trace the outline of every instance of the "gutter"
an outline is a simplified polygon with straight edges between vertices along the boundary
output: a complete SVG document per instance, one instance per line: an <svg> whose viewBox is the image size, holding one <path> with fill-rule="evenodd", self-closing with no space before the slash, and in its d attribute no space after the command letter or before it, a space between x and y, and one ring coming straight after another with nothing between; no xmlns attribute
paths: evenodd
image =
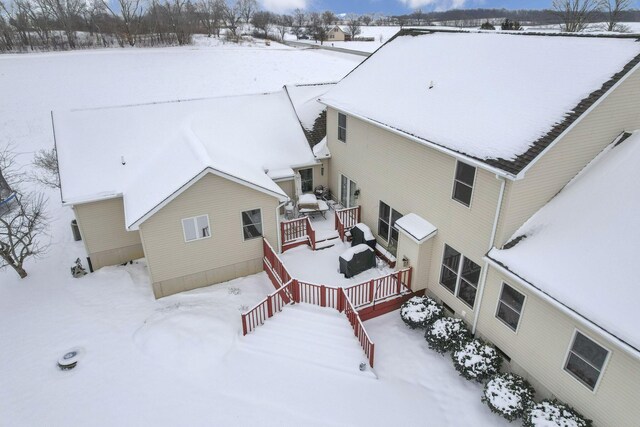
<svg viewBox="0 0 640 427"><path fill-rule="evenodd" d="M621 349L636 361L640 361L640 350L632 346L603 328L562 303L511 271L503 265L493 259L489 255L485 255L484 260L510 279L518 283L529 290L539 298L548 303L570 318L578 323L582 326L591 330L596 329L603 333L604 338Z"/></svg>
<svg viewBox="0 0 640 427"><path fill-rule="evenodd" d="M327 102L319 98L319 102L338 111L356 118L374 126L384 129L394 134L398 135L427 147L431 148L460 160L466 163L487 171L503 178L511 180L516 180L516 175L512 174L491 166L478 160L424 139L419 138L415 136L382 123L353 112L349 112Z"/></svg>
<svg viewBox="0 0 640 427"><path fill-rule="evenodd" d="M477 293L480 297L474 313L474 317L472 325L472 334L475 335L478 321L483 299L486 280L488 273L489 264L485 256L484 259L484 266L479 286L478 285ZM501 180L501 184L494 220L488 251L489 251L493 248L497 231L497 227L499 222L500 212L503 204L505 185L506 187L506 181L502 178L496 176L497 179Z"/></svg>

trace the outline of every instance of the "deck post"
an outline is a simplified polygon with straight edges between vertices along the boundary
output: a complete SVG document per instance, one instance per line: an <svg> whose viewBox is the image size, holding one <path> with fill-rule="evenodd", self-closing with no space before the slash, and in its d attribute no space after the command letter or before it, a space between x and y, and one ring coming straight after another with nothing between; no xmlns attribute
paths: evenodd
<svg viewBox="0 0 640 427"><path fill-rule="evenodd" d="M267 303L268 314L268 318L271 318L273 315L273 307L272 298L270 295L267 299L268 305Z"/></svg>
<svg viewBox="0 0 640 427"><path fill-rule="evenodd" d="M373 368L374 364L374 352L375 344L373 343L371 343L369 349L370 347L369 361L370 367Z"/></svg>
<svg viewBox="0 0 640 427"><path fill-rule="evenodd" d="M411 281L412 277L412 267L409 267L409 269L407 275L407 287L410 289L408 290L412 290L412 285Z"/></svg>
<svg viewBox="0 0 640 427"><path fill-rule="evenodd" d="M320 303L321 307L326 307L326 287L323 285L321 285L320 290Z"/></svg>
<svg viewBox="0 0 640 427"><path fill-rule="evenodd" d="M402 279L403 271L399 270L396 275L397 281L397 289L396 291L397 295L400 295L402 290Z"/></svg>
<svg viewBox="0 0 640 427"><path fill-rule="evenodd" d="M293 279L292 284L292 290L293 298L295 303L300 303L300 293L299 282L297 279Z"/></svg>
<svg viewBox="0 0 640 427"><path fill-rule="evenodd" d="M368 303L370 303L374 302L375 298L374 291L375 293L374 279L371 279L369 283L369 299Z"/></svg>
<svg viewBox="0 0 640 427"><path fill-rule="evenodd" d="M246 314L242 314L241 316L242 318L243 336L246 336L247 334L246 316Z"/></svg>

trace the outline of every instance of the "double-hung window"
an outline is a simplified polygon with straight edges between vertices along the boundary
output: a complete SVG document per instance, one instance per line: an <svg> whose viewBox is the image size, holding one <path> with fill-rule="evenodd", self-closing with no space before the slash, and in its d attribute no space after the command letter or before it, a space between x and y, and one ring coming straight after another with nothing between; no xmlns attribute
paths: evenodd
<svg viewBox="0 0 640 427"><path fill-rule="evenodd" d="M202 215L200 216L182 219L182 223L184 236L185 241L188 242L202 239L210 237L210 230L209 219L208 215Z"/></svg>
<svg viewBox="0 0 640 427"><path fill-rule="evenodd" d="M263 231L262 226L262 217L260 209L255 209L242 212L242 223L244 240L254 239L262 236Z"/></svg>
<svg viewBox="0 0 640 427"><path fill-rule="evenodd" d="M470 207L475 177L476 168L460 161L457 162L454 182L452 198L468 207Z"/></svg>
<svg viewBox="0 0 640 427"><path fill-rule="evenodd" d="M481 267L451 247L445 244L445 247L441 269L440 284L446 288L473 309L475 301L479 279L480 277Z"/></svg>
<svg viewBox="0 0 640 427"><path fill-rule="evenodd" d="M565 365L565 370L567 371L591 390L594 390L602 373L609 351L599 345L581 333L576 331Z"/></svg>
<svg viewBox="0 0 640 427"><path fill-rule="evenodd" d="M496 317L505 323L510 328L514 331L517 330L524 303L525 296L507 284L503 283L496 313Z"/></svg>
<svg viewBox="0 0 640 427"><path fill-rule="evenodd" d="M342 113L338 113L338 140L342 142L346 142L347 138L347 119L346 115Z"/></svg>
<svg viewBox="0 0 640 427"><path fill-rule="evenodd" d="M399 235L398 234L398 230L395 226L396 221L402 217L403 215L380 200L379 206L378 235L383 239L389 243L387 249L394 255L396 254Z"/></svg>

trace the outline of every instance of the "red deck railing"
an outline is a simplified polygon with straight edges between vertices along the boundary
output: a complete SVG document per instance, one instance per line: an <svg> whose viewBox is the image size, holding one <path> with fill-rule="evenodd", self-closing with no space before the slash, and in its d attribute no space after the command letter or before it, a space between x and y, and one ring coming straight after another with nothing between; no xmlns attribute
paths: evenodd
<svg viewBox="0 0 640 427"><path fill-rule="evenodd" d="M375 346L374 344L368 335L357 311L345 293L341 288L337 291L339 292L342 308L348 320L351 325L355 335L364 351L369 361L369 366L374 367L374 354Z"/></svg>
<svg viewBox="0 0 640 427"><path fill-rule="evenodd" d="M263 267L275 288L278 289L293 279L292 277L276 253L266 239L263 239Z"/></svg>
<svg viewBox="0 0 640 427"><path fill-rule="evenodd" d="M252 309L246 313L242 314L243 335L245 335L254 330L258 326L263 324L266 319L273 317L274 314L280 312L284 306L295 300L295 290L297 287L292 279L291 281L269 295Z"/></svg>
<svg viewBox="0 0 640 427"><path fill-rule="evenodd" d="M411 279L412 271L411 267L391 273L385 276L374 279L345 288L314 284L301 281L292 277L267 240L263 239L264 258L263 263L266 272L276 290L250 310L242 315L243 335L247 334L282 310L285 305L300 302L331 308L344 312L352 327L355 335L369 360L370 366L373 367L374 355L374 344L366 332L358 311L363 307L367 309L375 308L376 303L392 297L404 295L411 290ZM369 318L374 317L369 314Z"/></svg>
<svg viewBox="0 0 640 427"><path fill-rule="evenodd" d="M280 223L281 231L281 241L283 252L299 245L308 244L315 250L315 245L316 241L315 234L315 230L312 225L310 219L307 217L287 221L283 221Z"/></svg>
<svg viewBox="0 0 640 427"><path fill-rule="evenodd" d="M339 235L342 241L344 241L347 230L348 231L360 222L361 212L360 206L355 207L337 210L335 212L335 229L338 230Z"/></svg>

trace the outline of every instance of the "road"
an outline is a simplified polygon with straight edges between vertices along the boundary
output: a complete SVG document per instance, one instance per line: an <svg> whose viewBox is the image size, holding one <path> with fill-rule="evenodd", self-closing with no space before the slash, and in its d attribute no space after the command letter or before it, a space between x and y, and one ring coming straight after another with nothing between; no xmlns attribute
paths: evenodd
<svg viewBox="0 0 640 427"><path fill-rule="evenodd" d="M284 44L295 47L301 47L318 49L322 49L344 53L357 55L367 57L372 53L336 47L329 46L325 44L324 45L307 43L303 42L293 41L284 41Z"/></svg>

